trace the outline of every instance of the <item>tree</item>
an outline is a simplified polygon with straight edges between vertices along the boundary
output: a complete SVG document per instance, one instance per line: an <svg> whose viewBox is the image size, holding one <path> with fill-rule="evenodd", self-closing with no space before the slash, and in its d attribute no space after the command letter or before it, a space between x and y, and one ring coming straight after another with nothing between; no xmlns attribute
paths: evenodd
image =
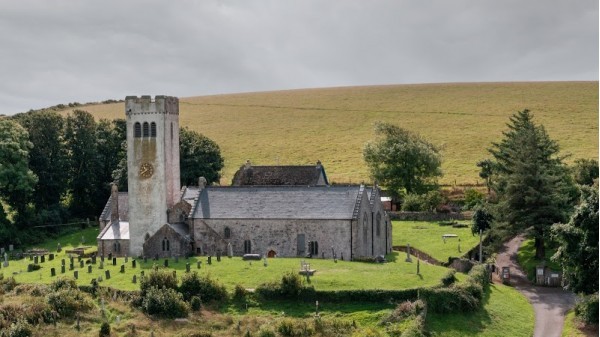
<svg viewBox="0 0 600 337"><path fill-rule="evenodd" d="M599 231L598 227L599 221L599 209L598 186L593 187L585 186L581 186L581 202L567 224L554 224L552 227L552 234L554 239L560 244L558 249L552 259L560 263L563 269L563 274L571 290L577 293L582 292L586 294L590 294L598 292L599 286L598 273L599 275L599 252L598 243Z"/></svg>
<svg viewBox="0 0 600 337"><path fill-rule="evenodd" d="M95 217L101 211L102 205L98 205L95 196L102 184L98 179L100 166L96 140L96 123L92 115L86 111L76 110L67 119L65 137L69 153L70 165L69 169L71 200L70 208L73 215L80 218Z"/></svg>
<svg viewBox="0 0 600 337"><path fill-rule="evenodd" d="M381 184L387 187L394 197L399 197L405 194L422 194L437 188L437 178L442 176L440 150L417 134L410 132L392 124L384 123L376 123L375 131L379 138L366 144L363 152L363 156L372 176Z"/></svg>
<svg viewBox="0 0 600 337"><path fill-rule="evenodd" d="M486 159L478 162L477 161L477 166L481 169L479 173L479 176L483 179L485 179L488 195L490 194L491 184L491 180L493 172L493 163L490 159Z"/></svg>
<svg viewBox="0 0 600 337"><path fill-rule="evenodd" d="M577 193L566 166L562 163L562 159L559 155L559 145L549 137L543 126L539 126L534 123L528 109L513 115L507 125L509 129L503 133L504 137L501 142L492 144L490 151L494 158L492 166L493 170L492 188L497 195L498 201L494 208L494 216L499 220L510 224L515 232L521 231L532 227L536 250L536 258L543 259L545 255L544 241L549 234L549 229L552 224L565 221L570 211Z"/></svg>
<svg viewBox="0 0 600 337"><path fill-rule="evenodd" d="M573 175L575 180L578 184L590 186L594 184L594 180L598 179L599 173L599 164L597 160L593 159L576 159L573 168Z"/></svg>
<svg viewBox="0 0 600 337"><path fill-rule="evenodd" d="M471 228L473 234L479 234L480 231L485 231L490 228L493 220L493 215L486 209L484 205L479 204L474 210L472 218L473 222Z"/></svg>
<svg viewBox="0 0 600 337"><path fill-rule="evenodd" d="M99 166L97 179L101 185L98 189L93 202L97 205L104 206L106 201L106 197L110 192L110 184L114 181L120 180L115 178L115 173L119 168L120 163L124 161L126 167L127 154L126 139L126 121L123 119L116 119L111 121L103 119L98 122L95 135L96 139ZM126 187L119 186L119 190L126 191ZM124 180L126 186L126 176Z"/></svg>
<svg viewBox="0 0 600 337"><path fill-rule="evenodd" d="M221 176L220 171L224 165L224 161L221 155L219 147L214 141L186 127L180 130L180 176L182 185L197 185L199 177L204 177L209 185L214 182L219 182Z"/></svg>
<svg viewBox="0 0 600 337"><path fill-rule="evenodd" d="M10 207L15 211L19 225L24 226L24 222L20 221L25 214L33 191L37 180L35 174L28 168L29 152L32 147L27 131L16 122L6 119L0 119L0 197L7 202Z"/></svg>

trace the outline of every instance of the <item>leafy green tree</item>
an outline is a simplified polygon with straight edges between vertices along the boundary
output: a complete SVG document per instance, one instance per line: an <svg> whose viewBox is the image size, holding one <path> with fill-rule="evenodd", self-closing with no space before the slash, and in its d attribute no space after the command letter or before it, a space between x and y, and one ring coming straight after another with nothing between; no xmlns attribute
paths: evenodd
<svg viewBox="0 0 600 337"><path fill-rule="evenodd" d="M65 137L69 153L70 165L69 175L70 181L71 202L70 207L73 216L84 218L97 216L101 210L102 206L97 203L96 194L102 183L98 178L99 176L100 159L97 146L96 137L97 125L92 115L86 111L76 110L72 114L67 117Z"/></svg>
<svg viewBox="0 0 600 337"><path fill-rule="evenodd" d="M437 178L442 176L440 150L417 134L388 123L376 123L375 128L377 139L366 144L363 152L363 156L373 178L383 185L397 198L405 194L422 194L437 189Z"/></svg>
<svg viewBox="0 0 600 337"><path fill-rule="evenodd" d="M220 172L224 165L224 161L221 155L219 146L212 140L186 127L180 130L180 176L182 185L196 185L198 182L198 178L203 176L207 181L208 185L214 182L219 182L221 176Z"/></svg>
<svg viewBox="0 0 600 337"><path fill-rule="evenodd" d="M599 249L598 245L599 229L599 209L598 186L592 187L582 186L581 202L570 219L566 224L554 224L552 227L552 234L554 239L559 243L559 247L553 259L561 264L564 276L567 281L569 289L577 293L591 294L599 291L599 282L598 278L599 270Z"/></svg>
<svg viewBox="0 0 600 337"><path fill-rule="evenodd" d="M61 223L60 210L60 203L67 190L67 177L66 172L68 165L68 160L64 137L64 118L56 112L42 111L20 115L18 119L23 127L28 131L29 139L33 146L30 152L29 167L38 178L33 199L37 215L42 212L53 213L55 216L50 216L41 222L52 222Z"/></svg>
<svg viewBox="0 0 600 337"><path fill-rule="evenodd" d="M491 182L493 171L493 163L490 159L487 159L477 162L477 165L480 169L479 176L483 179L485 180L487 189L489 195L491 188Z"/></svg>
<svg viewBox="0 0 600 337"><path fill-rule="evenodd" d="M6 119L0 119L0 196L16 213L16 221L21 226L25 225L21 219L25 215L34 188L37 181L37 176L28 168L29 152L32 147L27 131L20 125L17 122Z"/></svg>
<svg viewBox="0 0 600 337"><path fill-rule="evenodd" d="M594 180L598 179L599 173L599 164L597 160L593 159L577 159L574 164L573 169L573 175L575 180L578 184L590 186L594 184Z"/></svg>
<svg viewBox="0 0 600 337"><path fill-rule="evenodd" d="M486 209L484 205L479 204L474 210L472 218L473 222L471 228L473 234L479 234L480 230L485 231L491 228L491 225L494 218L492 214Z"/></svg>
<svg viewBox="0 0 600 337"><path fill-rule="evenodd" d="M110 185L114 180L114 172L118 169L121 162L124 161L126 166L127 147L126 149L126 121L123 119L117 119L110 121L102 118L97 124L96 135L96 140L99 166L97 179L101 185L97 190L94 203L97 205L103 206L106 201L106 197L110 192ZM119 185L120 190L126 191L126 188L122 189ZM125 186L126 184L126 176L125 178Z"/></svg>
<svg viewBox="0 0 600 337"><path fill-rule="evenodd" d="M559 155L559 145L548 136L544 127L535 124L529 111L525 110L511 116L507 131L503 132L504 138L498 143L493 143L490 152L494 156L492 187L498 198L494 214L496 219L510 224L515 233L532 227L537 259L543 259L545 255L545 247L544 242L549 234L549 229L552 224L566 220L572 208L577 192L567 168Z"/></svg>

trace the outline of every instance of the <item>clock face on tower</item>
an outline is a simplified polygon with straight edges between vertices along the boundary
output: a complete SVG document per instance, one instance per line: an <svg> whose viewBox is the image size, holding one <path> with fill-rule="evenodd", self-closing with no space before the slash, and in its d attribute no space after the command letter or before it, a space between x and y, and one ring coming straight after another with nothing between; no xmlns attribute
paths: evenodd
<svg viewBox="0 0 600 337"><path fill-rule="evenodd" d="M139 170L139 174L141 178L148 178L152 176L154 172L153 173L154 169L152 165L152 164L145 162L146 163L142 163Z"/></svg>

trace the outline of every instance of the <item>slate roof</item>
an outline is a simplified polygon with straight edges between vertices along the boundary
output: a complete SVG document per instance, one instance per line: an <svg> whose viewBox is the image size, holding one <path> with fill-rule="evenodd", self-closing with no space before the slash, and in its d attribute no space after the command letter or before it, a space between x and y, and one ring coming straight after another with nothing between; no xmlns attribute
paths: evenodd
<svg viewBox="0 0 600 337"><path fill-rule="evenodd" d="M119 192L118 196L119 214L119 219L123 221L128 221L128 192ZM112 206L112 195L108 200L100 216L100 220L104 220L109 221L111 220Z"/></svg>
<svg viewBox="0 0 600 337"><path fill-rule="evenodd" d="M121 221L108 224L99 235L98 238L104 240L130 240L129 229L129 222Z"/></svg>
<svg viewBox="0 0 600 337"><path fill-rule="evenodd" d="M189 228L186 224L180 223L171 224L167 223L166 225L170 227L177 233L182 236L186 240L191 242L192 241L191 237L189 233Z"/></svg>
<svg viewBox="0 0 600 337"><path fill-rule="evenodd" d="M320 184L329 185L323 166L319 163L314 166L251 166L248 164L243 166L236 172L232 181L232 186L274 186L293 185L312 186L319 185L321 175L324 181Z"/></svg>
<svg viewBox="0 0 600 337"><path fill-rule="evenodd" d="M211 186L203 189L194 208L193 218L202 219L338 219L354 219L354 209L360 200L359 195L363 190L363 186L263 186L259 187L247 186L239 186L225 187Z"/></svg>

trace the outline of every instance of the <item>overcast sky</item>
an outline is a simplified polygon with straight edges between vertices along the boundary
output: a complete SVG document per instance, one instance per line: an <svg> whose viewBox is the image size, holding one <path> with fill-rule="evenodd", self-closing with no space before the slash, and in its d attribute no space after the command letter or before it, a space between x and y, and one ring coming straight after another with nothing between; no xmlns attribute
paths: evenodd
<svg viewBox="0 0 600 337"><path fill-rule="evenodd" d="M330 0L148 1L0 0L0 114L11 114L62 103L122 99L127 95L164 94L182 97L226 93L337 86L451 82L598 80L598 0L452 0L369 1L361 0Z"/></svg>

